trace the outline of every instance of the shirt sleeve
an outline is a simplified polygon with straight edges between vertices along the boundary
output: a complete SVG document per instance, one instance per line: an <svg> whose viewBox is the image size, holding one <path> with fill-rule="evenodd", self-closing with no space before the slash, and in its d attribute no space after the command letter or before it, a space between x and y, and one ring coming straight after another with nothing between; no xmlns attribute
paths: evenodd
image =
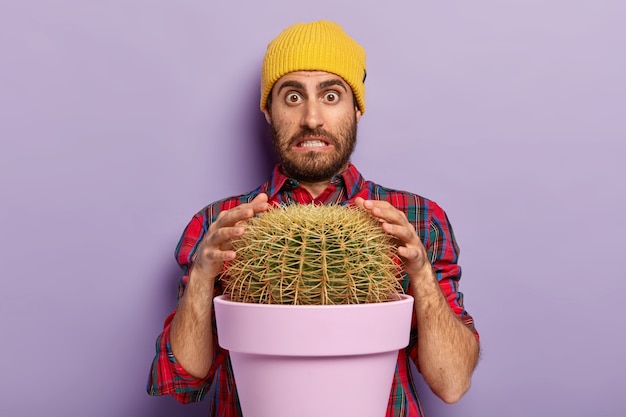
<svg viewBox="0 0 626 417"><path fill-rule="evenodd" d="M465 310L463 294L459 289L459 283L461 276L461 268L458 263L459 249L455 239L452 227L446 214L436 203L430 202L428 221L423 227L428 227L428 231L424 230L425 235L423 240L435 274L443 294L449 306L455 315L473 332L478 340L479 335L475 327L473 317ZM414 316L411 334L411 341L409 345L409 356L417 363L417 340L418 336Z"/></svg>
<svg viewBox="0 0 626 417"><path fill-rule="evenodd" d="M178 363L171 350L170 343L170 337L171 323L176 312L175 309L165 320L162 333L158 337L156 341L156 354L153 361L147 385L147 390L150 395L172 395L178 402L187 403L201 401L209 390L215 376L227 354L217 343L217 333L214 319L212 328L214 351L214 355L211 368L206 378L197 378L191 375ZM181 238L176 250L176 258L184 273L179 283L178 300L183 296L188 280L188 273L194 253L201 238L208 227L206 214L199 213L190 221ZM216 294L220 291L216 284Z"/></svg>

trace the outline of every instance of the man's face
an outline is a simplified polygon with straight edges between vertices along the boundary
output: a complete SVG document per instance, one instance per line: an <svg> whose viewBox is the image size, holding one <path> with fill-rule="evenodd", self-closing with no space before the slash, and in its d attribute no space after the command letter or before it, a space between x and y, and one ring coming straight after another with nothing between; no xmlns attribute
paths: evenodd
<svg viewBox="0 0 626 417"><path fill-rule="evenodd" d="M327 180L347 167L356 143L356 127L361 115L360 111L356 109L351 88L342 78L334 74L320 71L300 71L290 73L280 78L274 85L269 109L264 112L272 128L273 144L285 174L301 181L316 182Z"/></svg>

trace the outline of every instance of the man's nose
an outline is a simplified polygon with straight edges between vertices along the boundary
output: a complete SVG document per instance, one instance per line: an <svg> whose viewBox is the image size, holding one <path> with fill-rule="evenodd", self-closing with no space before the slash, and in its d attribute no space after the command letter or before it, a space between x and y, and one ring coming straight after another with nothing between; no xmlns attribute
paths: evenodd
<svg viewBox="0 0 626 417"><path fill-rule="evenodd" d="M321 108L322 104L314 101L308 101L305 105L302 119L301 124L302 127L307 127L313 129L320 127L324 124L323 113Z"/></svg>

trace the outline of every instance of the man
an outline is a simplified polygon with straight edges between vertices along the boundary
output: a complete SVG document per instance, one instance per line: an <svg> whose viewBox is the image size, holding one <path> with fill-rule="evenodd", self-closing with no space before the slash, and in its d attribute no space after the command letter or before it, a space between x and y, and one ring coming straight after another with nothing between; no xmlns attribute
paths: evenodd
<svg viewBox="0 0 626 417"><path fill-rule="evenodd" d="M457 290L461 272L457 264L458 250L447 216L437 204L415 194L387 189L364 179L350 160L356 141L357 124L365 110L365 51L334 22L319 21L289 27L270 43L263 63L260 107L272 129L274 146L279 162L268 182L248 194L225 199L211 204L195 215L185 230L176 251L177 259L184 273L180 286L178 307L165 321L164 329L157 342L157 351L148 385L149 393L155 395L171 394L181 402L200 401L213 383L210 416L241 416L236 389L228 354L218 346L211 300L222 291L218 278L226 262L237 256L228 242L246 232L240 222L268 209L269 205L289 202L333 204L352 204L363 207L380 220L383 230L396 238L404 270L403 288L415 298L415 310L409 347L400 351L386 416L423 416L412 378L409 360L413 360L433 392L446 402L455 402L467 391L479 354L478 336L471 317L464 308L462 294Z"/></svg>

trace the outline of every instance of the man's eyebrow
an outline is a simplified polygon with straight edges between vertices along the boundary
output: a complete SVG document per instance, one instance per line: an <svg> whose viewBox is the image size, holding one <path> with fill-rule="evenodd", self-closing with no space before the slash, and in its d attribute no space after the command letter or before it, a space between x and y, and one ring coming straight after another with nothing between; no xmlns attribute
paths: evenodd
<svg viewBox="0 0 626 417"><path fill-rule="evenodd" d="M345 84L341 79L337 78L338 79L332 79L321 82L318 86L318 89L321 90L334 86L339 86L343 88L347 93L348 89ZM287 80L280 85L278 89L277 94L282 90L289 87L301 90L304 90L305 88L303 84L297 81L293 80Z"/></svg>
<svg viewBox="0 0 626 417"><path fill-rule="evenodd" d="M320 83L318 88L321 90L333 86L338 86L342 87L347 93L348 90L345 84L342 80L338 79L332 79L330 80L324 81Z"/></svg>
<svg viewBox="0 0 626 417"><path fill-rule="evenodd" d="M304 85L301 83L297 81L291 80L287 80L280 85L278 89L277 94L279 94L282 89L289 87L295 88L300 90L304 90Z"/></svg>

